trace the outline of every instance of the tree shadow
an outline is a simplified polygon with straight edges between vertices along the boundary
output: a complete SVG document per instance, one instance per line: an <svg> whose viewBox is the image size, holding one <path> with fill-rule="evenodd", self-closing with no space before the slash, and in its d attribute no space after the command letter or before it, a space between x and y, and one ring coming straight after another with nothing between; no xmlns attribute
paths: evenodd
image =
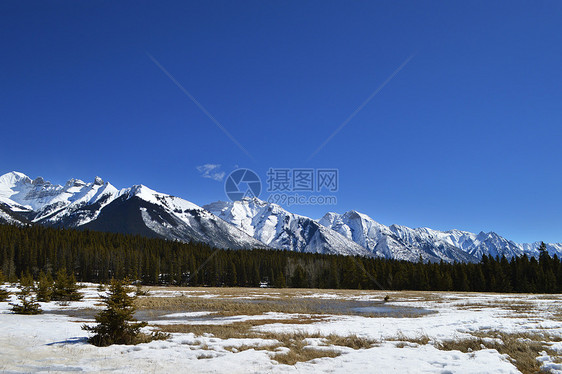
<svg viewBox="0 0 562 374"><path fill-rule="evenodd" d="M59 341L45 344L48 346L58 345L81 344L87 343L88 339L88 337L73 337L66 340Z"/></svg>

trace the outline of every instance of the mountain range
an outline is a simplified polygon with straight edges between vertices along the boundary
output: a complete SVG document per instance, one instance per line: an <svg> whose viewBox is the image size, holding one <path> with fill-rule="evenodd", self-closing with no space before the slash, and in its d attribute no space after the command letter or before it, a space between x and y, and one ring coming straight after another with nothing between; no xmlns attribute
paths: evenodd
<svg viewBox="0 0 562 374"><path fill-rule="evenodd" d="M372 256L411 261L440 261L477 262L484 255L513 257L523 255L538 256L539 243L516 243L493 232L477 234L460 230L440 231L427 228L412 228L396 225L386 226L377 222L367 215L356 211L349 211L342 214L330 212L318 220L292 213L277 205L254 198L247 198L233 202L218 201L201 207L184 199L155 191L143 185L137 185L119 190L97 176L90 184L77 179L70 179L64 186L52 184L40 177L32 179L20 172L10 172L0 176L0 223L23 224L39 224L57 227L74 228L134 234L171 240L203 242L217 248L245 249L262 248L328 254ZM562 255L562 243L546 244L550 254Z"/></svg>

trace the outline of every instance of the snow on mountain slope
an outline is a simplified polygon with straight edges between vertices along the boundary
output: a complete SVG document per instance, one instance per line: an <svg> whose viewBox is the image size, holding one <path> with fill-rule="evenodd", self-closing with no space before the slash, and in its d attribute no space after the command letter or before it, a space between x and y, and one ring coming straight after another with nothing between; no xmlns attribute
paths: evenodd
<svg viewBox="0 0 562 374"><path fill-rule="evenodd" d="M218 217L195 204L181 198L156 192L143 185L139 185L121 191L121 200L125 202L139 200L143 201L140 211L142 220L147 227L162 237L187 241L194 241L203 242L219 248L244 249L268 247L263 243L254 239L238 228L225 222Z"/></svg>
<svg viewBox="0 0 562 374"><path fill-rule="evenodd" d="M467 251L478 258L481 258L483 254L494 256L492 257L503 256L509 258L523 255L524 251L519 245L509 240L504 238L493 232L486 233L480 232L472 246Z"/></svg>
<svg viewBox="0 0 562 374"><path fill-rule="evenodd" d="M373 220L366 215L355 211L350 211L340 215L336 213L330 212L325 215L319 221L320 224L337 232L360 245L379 257L417 261L419 258L420 252L406 247L397 241L393 233L385 226Z"/></svg>
<svg viewBox="0 0 562 374"><path fill-rule="evenodd" d="M539 252L538 248L539 248L542 242L536 242L532 243L523 243L519 245L527 255L537 257L539 256ZM559 258L562 257L562 243L545 243L547 248L548 253L552 256L557 255Z"/></svg>
<svg viewBox="0 0 562 374"><path fill-rule="evenodd" d="M217 248L246 249L255 248L262 248L266 246L240 230L194 204L178 198L157 193L150 194L145 186L136 186L123 192L119 197L103 208L97 218L81 227L98 231L105 231L126 233L188 242L193 241L206 243Z"/></svg>
<svg viewBox="0 0 562 374"><path fill-rule="evenodd" d="M201 207L181 198L157 192L143 185L139 185L119 190L97 176L90 184L77 179L71 179L64 185L54 185L40 177L32 179L20 172L10 172L0 176L0 223L23 224L31 222L52 226L86 228L98 230L138 234L176 240L204 242L219 248L247 248L268 247L303 252L361 255L413 261L418 261L420 256L426 261L477 261L484 255L513 257L524 254L537 257L540 242L517 244L493 232L476 234L460 230L440 231L427 228L412 228L396 225L386 226L357 211L350 211L343 214L328 213L318 221L288 212L276 204L270 204L257 199L246 199L235 202L217 202ZM548 253L562 256L562 243L547 244Z"/></svg>
<svg viewBox="0 0 562 374"><path fill-rule="evenodd" d="M21 225L29 223L25 218L16 212L12 211L10 207L6 204L0 202L0 224L10 224Z"/></svg>
<svg viewBox="0 0 562 374"><path fill-rule="evenodd" d="M354 211L350 211L341 215L334 213L328 213L319 221L321 224L334 230L364 247L378 257L412 261L418 261L421 255L424 261L438 261L442 260L450 262L455 261L476 261L476 259L444 240L429 232L424 232L425 229L418 229L414 230L400 226L394 226L388 227L375 221L367 215Z"/></svg>
<svg viewBox="0 0 562 374"><path fill-rule="evenodd" d="M41 208L33 216L33 221L48 224L52 224L56 225L61 222L65 222L64 227L76 227L87 223L95 219L103 207L111 202L119 196L120 192L108 182L104 182L97 176L93 183L87 183L77 180L71 180L66 183L63 194L66 195L54 202Z"/></svg>
<svg viewBox="0 0 562 374"><path fill-rule="evenodd" d="M7 205L14 211L21 211L26 212L30 211L34 208L30 205L25 206L27 202L26 198L29 192L32 188L33 181L23 173L15 172L10 172L0 176L0 202L1 202ZM25 201L24 205L17 201Z"/></svg>
<svg viewBox="0 0 562 374"><path fill-rule="evenodd" d="M370 254L365 248L337 233L321 225L313 219L288 212L276 204L267 203L256 198L251 199L247 198L239 201L231 202L218 201L203 207L227 222L231 223L256 239L274 248L300 252L358 255L369 256Z"/></svg>
<svg viewBox="0 0 562 374"><path fill-rule="evenodd" d="M538 243L520 245L502 237L493 232L476 234L459 230L442 231L425 228L413 228L397 225L386 226L376 222L366 215L353 211L342 214L327 213L319 222L363 246L378 256L388 258L418 261L420 254L425 261L437 261L442 260L450 262L455 261L470 262L477 261L484 255L512 257L521 255L525 253L534 256L538 255ZM549 250L553 253L559 253L562 245L550 245Z"/></svg>
<svg viewBox="0 0 562 374"><path fill-rule="evenodd" d="M215 247L239 249L244 248L262 248L266 246L232 225L228 224L195 204L180 198L156 192L143 185L118 190L110 184L97 177L91 184L75 179L69 180L64 186L54 185L40 178L33 180L22 173L12 172L0 177L0 202L9 211L22 213L33 222L51 226L95 229L105 231L138 234L175 240L204 242ZM11 222L3 211L0 215L0 221Z"/></svg>
<svg viewBox="0 0 562 374"><path fill-rule="evenodd" d="M72 226L78 226L95 218L95 213L90 210L80 212L81 208L92 205L98 202L103 206L103 201L109 202L117 196L119 191L109 183L105 182L98 177L90 184L77 179L71 179L64 186L54 185L40 177L33 180L24 174L17 172L12 172L0 176L0 201L11 207L12 211L24 214L33 222L38 222L54 224L73 214L75 218ZM80 219L76 219L79 214Z"/></svg>

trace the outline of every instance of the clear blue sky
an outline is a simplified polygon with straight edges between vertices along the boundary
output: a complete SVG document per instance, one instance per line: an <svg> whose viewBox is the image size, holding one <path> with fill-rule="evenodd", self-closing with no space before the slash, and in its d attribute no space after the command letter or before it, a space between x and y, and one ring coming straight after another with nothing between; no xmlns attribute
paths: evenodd
<svg viewBox="0 0 562 374"><path fill-rule="evenodd" d="M289 209L318 219L326 211L358 210L385 224L432 227L438 229L493 230L516 241L562 241L562 1L286 1L259 1L206 1L190 2L106 1L2 2L0 6L0 118L1 124L0 173L17 170L34 177L40 175L58 184L74 176L89 181L98 175L120 188L139 183L201 204L225 198L222 182L202 177L196 166L218 163L227 174L237 166L255 169L264 180L268 167L327 167L341 170L337 206L294 206ZM254 156L248 158L151 60L148 51ZM311 161L306 159L335 130L412 54L412 59Z"/></svg>

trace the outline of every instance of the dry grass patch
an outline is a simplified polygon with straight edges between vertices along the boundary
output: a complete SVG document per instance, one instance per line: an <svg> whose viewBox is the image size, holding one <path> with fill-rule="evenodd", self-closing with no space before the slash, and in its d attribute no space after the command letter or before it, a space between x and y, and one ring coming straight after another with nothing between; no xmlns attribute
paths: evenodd
<svg viewBox="0 0 562 374"><path fill-rule="evenodd" d="M138 310L153 310L182 311L186 312L193 311L210 311L215 313L220 316L249 315L259 315L269 312L289 313L300 314L317 314L320 310L323 313L330 313L334 314L339 311L330 305L332 302L324 300L310 299L300 299L279 301L267 300L247 300L225 299L209 299L194 297L179 296L177 297L145 297L137 299L136 304Z"/></svg>
<svg viewBox="0 0 562 374"><path fill-rule="evenodd" d="M271 359L283 364L293 365L297 362L302 362L323 357L338 357L342 352L328 346L348 347L354 349L369 348L378 343L376 340L355 336L357 335L345 336L331 335L325 336L318 333L310 333L302 331L284 332L258 331L255 327L273 323L302 324L320 321L320 317L311 317L307 319L295 319L275 320L269 319L238 322L226 325L191 325L187 324L177 325L158 325L154 326L161 331L169 333L192 333L197 336L204 336L208 334L221 339L241 339L245 338L277 341L277 343L269 345L243 345L224 348L232 352L238 352L250 349L272 351ZM321 347L310 347L305 340L311 338L321 339ZM288 349L281 352L274 352L283 347Z"/></svg>
<svg viewBox="0 0 562 374"><path fill-rule="evenodd" d="M485 309L494 308L507 310L519 314L533 314L537 312L537 308L534 303L522 300L496 300L484 301L470 302L470 300L465 303L457 306L457 308L465 310L480 309Z"/></svg>
<svg viewBox="0 0 562 374"><path fill-rule="evenodd" d="M465 353L483 349L494 349L502 354L506 354L512 359L515 366L523 373L536 373L540 371L540 362L536 361L540 352L545 351L550 355L555 354L549 347L545 340L547 335L539 333L523 333L509 334L498 331L492 331L488 332L479 332L474 338L455 340L450 340L436 343L436 348L444 350L458 350ZM485 338L499 339L501 342L497 341L493 341Z"/></svg>
<svg viewBox="0 0 562 374"><path fill-rule="evenodd" d="M145 288L153 294L164 291L167 292L176 292L183 293L187 296L214 295L219 298L229 298L234 299L238 298L253 299L251 298L266 300L277 300L287 298L295 298L310 297L317 294L337 295L343 298L349 298L374 293L380 293L379 291L345 290L323 289L309 289L287 288L257 288L235 287L177 287L151 286Z"/></svg>
<svg viewBox="0 0 562 374"><path fill-rule="evenodd" d="M312 317L281 319L271 319L249 320L222 325L210 324L185 324L155 325L153 326L161 331L171 333L192 333L197 336L209 334L221 339L242 338L267 338L268 332L259 332L252 329L255 327L274 323L289 324L309 324L322 321L325 319L317 315Z"/></svg>
<svg viewBox="0 0 562 374"><path fill-rule="evenodd" d="M321 349L323 350L308 348L305 349L292 347L291 350L285 353L278 353L274 354L271 358L282 364L290 365L294 365L298 362L304 362L319 358L327 357L332 358L339 356L341 353L337 351L329 349Z"/></svg>
<svg viewBox="0 0 562 374"><path fill-rule="evenodd" d="M136 301L137 310L150 312L157 311L173 311L190 312L201 311L212 312L217 316L256 315L261 315L268 312L274 312L292 314L302 314L359 315L365 317L396 317L413 318L422 317L433 312L421 313L414 308L406 307L396 307L394 312L366 313L359 311L365 307L374 307L383 306L383 302L368 302L349 300L310 298L287 298L280 300L254 299L250 300L222 298L205 298L189 296L161 297L149 297L139 297Z"/></svg>
<svg viewBox="0 0 562 374"><path fill-rule="evenodd" d="M376 340L363 337L360 337L356 335L344 336L334 334L326 336L325 340L327 344L337 346L343 346L351 348L356 350L359 349L371 348L373 345L380 343Z"/></svg>
<svg viewBox="0 0 562 374"><path fill-rule="evenodd" d="M437 302L454 300L458 297L451 298L451 293L446 291L399 291L365 290L329 289L309 289L287 288L256 288L234 287L181 287L147 286L146 288L152 295L161 291L170 292L175 292L182 293L189 297L199 297L202 295L216 295L217 298L227 298L234 299L239 298L269 300L279 300L297 298L316 298L317 295L327 295L333 300L335 296L342 300L351 300L367 296L373 299L382 301L386 295L390 295L391 301L432 301Z"/></svg>
<svg viewBox="0 0 562 374"><path fill-rule="evenodd" d="M552 315L552 319L555 321L562 321L562 312L561 310L557 310L555 311L550 311L550 312Z"/></svg>
<svg viewBox="0 0 562 374"><path fill-rule="evenodd" d="M429 343L431 339L430 339L428 335L424 333L420 333L418 336L414 337L409 337L405 335L404 336L404 332L399 331L396 337L386 339L389 341L396 341L401 342L396 345L396 346L400 348L404 348L407 344L404 342L414 343L420 345L425 345Z"/></svg>

